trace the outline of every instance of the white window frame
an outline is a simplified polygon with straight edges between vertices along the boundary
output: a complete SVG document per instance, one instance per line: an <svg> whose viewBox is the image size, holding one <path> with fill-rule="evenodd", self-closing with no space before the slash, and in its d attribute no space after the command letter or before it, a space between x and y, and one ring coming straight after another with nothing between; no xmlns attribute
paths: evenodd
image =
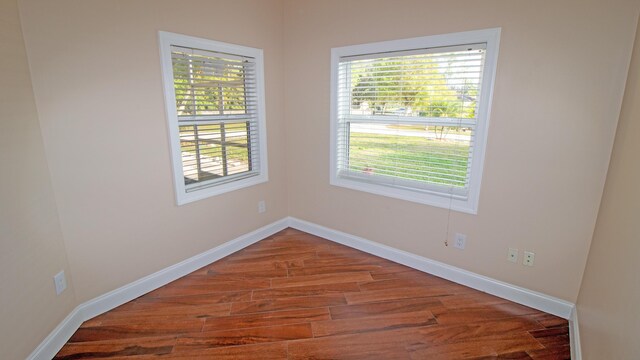
<svg viewBox="0 0 640 360"><path fill-rule="evenodd" d="M434 206L471 214L477 214L487 138L487 133L491 108L501 29L497 28L488 29L381 42L332 48L331 53L331 86L330 99L331 103L330 170L330 184L337 186L375 194ZM475 142L470 160L471 166L470 170L469 189L466 196L458 196L452 191L446 192L386 185L369 181L358 181L357 179L339 176L338 171L338 109L338 71L340 60L343 57L438 47L444 47L475 43L486 43L486 50L481 89L481 96L478 104L477 125L475 136Z"/></svg>
<svg viewBox="0 0 640 360"><path fill-rule="evenodd" d="M265 111L265 100L263 50L259 49L163 31L159 31L159 39L162 74L168 129L170 139L172 164L174 179L173 178L177 205L181 205L258 184L268 181L267 147ZM259 170L258 174L250 177L239 177L235 180L231 174L228 181L194 190L187 191L184 179L180 141L178 114L176 107L173 70L171 54L171 46L179 46L255 58L256 72L258 131L258 137L257 141Z"/></svg>

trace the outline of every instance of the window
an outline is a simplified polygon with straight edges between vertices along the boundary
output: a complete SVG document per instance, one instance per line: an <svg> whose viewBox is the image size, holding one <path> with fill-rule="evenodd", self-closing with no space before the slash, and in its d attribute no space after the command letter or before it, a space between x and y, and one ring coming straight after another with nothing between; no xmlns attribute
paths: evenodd
<svg viewBox="0 0 640 360"><path fill-rule="evenodd" d="M267 181L266 141L264 107L263 62L262 50L165 32L159 32L165 99L169 127L177 204L182 204Z"/></svg>
<svg viewBox="0 0 640 360"><path fill-rule="evenodd" d="M331 132L331 184L469 213L476 213L482 174L492 89L497 57L500 29L483 30L343 47L332 49Z"/></svg>

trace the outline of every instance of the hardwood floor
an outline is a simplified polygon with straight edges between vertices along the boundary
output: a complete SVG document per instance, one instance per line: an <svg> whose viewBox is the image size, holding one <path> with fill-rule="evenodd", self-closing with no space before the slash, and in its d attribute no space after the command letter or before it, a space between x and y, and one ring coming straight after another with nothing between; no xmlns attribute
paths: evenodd
<svg viewBox="0 0 640 360"><path fill-rule="evenodd" d="M57 355L56 359L106 358L135 360L152 359L570 359L568 321L403 266L293 229L287 229L154 291L84 323Z"/></svg>

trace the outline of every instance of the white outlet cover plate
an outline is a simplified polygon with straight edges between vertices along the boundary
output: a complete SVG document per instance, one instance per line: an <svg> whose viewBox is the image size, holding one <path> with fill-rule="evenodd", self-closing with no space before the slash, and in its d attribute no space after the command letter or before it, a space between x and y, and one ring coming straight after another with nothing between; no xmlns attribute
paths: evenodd
<svg viewBox="0 0 640 360"><path fill-rule="evenodd" d="M512 248L510 248L509 247L507 260L514 263L517 263L518 259L518 249Z"/></svg>
<svg viewBox="0 0 640 360"><path fill-rule="evenodd" d="M533 266L534 263L535 253L527 251L525 251L524 254L523 261L523 265L529 266Z"/></svg>
<svg viewBox="0 0 640 360"><path fill-rule="evenodd" d="M455 247L460 249L464 249L466 245L466 240L467 238L465 234L457 233L455 235L454 241L454 245Z"/></svg>
<svg viewBox="0 0 640 360"><path fill-rule="evenodd" d="M54 276L54 282L55 286L56 294L59 295L66 289L67 285L66 278L64 272L65 271L60 271L59 273Z"/></svg>

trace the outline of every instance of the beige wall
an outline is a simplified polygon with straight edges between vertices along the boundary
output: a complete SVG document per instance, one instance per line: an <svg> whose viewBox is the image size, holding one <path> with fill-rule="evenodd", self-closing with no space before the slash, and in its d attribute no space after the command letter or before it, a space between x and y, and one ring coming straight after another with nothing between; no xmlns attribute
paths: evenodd
<svg viewBox="0 0 640 360"><path fill-rule="evenodd" d="M0 359L24 359L75 306L75 300L59 222L42 140L20 25L16 0L1 0L0 5L0 95L0 311ZM53 276L61 270L66 271L69 288L58 297L55 293Z"/></svg>
<svg viewBox="0 0 640 360"><path fill-rule="evenodd" d="M637 33L635 45L614 147L601 206L577 303L582 347L584 359L636 359L640 353L640 344L636 336L640 333L640 313L637 308L640 301L640 287L638 257L640 253L640 224L638 216L640 212L640 163L637 158L640 153L640 142L634 137L640 135L640 26Z"/></svg>
<svg viewBox="0 0 640 360"><path fill-rule="evenodd" d="M291 215L570 301L576 300L592 235L609 161L640 5L636 0L541 1L507 0L468 1L376 0L224 0L52 1L22 0L19 7L31 71L29 75L15 0L3 0L0 13L3 61L0 91L2 105L0 201L0 259L1 311L0 358L23 358L78 304L283 217ZM329 54L332 47L376 41L485 28L502 26L502 37L482 190L478 215L466 215L424 205L329 186ZM159 29L265 49L270 182L179 207L175 206L157 43ZM636 92L638 73L637 56L629 83L607 187L579 302L583 340L605 350L617 346L623 330L633 335L638 329L604 321L609 316L624 318L624 313L638 298L638 287L623 286L634 282L631 256L639 251L632 241L632 216L639 199L623 191L639 181L632 157L639 149L627 137L637 129L630 119L637 118ZM505 261L508 246L537 252L533 269ZM74 287L56 298L51 278L60 268L72 273ZM460 251L443 245L446 236L457 232L469 234L467 249ZM258 214L255 207L261 198L267 201L268 213ZM618 295L617 301L601 295L608 290ZM619 310L613 313L599 311L612 306ZM587 346L586 354L598 354Z"/></svg>
<svg viewBox="0 0 640 360"><path fill-rule="evenodd" d="M84 1L80 0L40 1L24 0L21 4L25 42L31 66L33 85L59 213L79 302L83 302L272 222L287 215L285 136L282 108L282 4L280 0L198 1ZM169 146L162 88L158 43L158 30L174 32L264 49L266 76L266 103L270 182L178 207L175 203L172 182ZM259 215L256 206L261 199L266 200L267 212Z"/></svg>
<svg viewBox="0 0 640 360"><path fill-rule="evenodd" d="M287 0L285 4L285 117L287 122L289 207L291 215L511 283L552 295L572 302L576 299L597 213L614 136L640 3L636 1L512 1L331 0L317 1ZM329 185L329 109L330 49L337 46L487 28L503 27L483 180L478 212L476 216L453 212L449 215L447 210L355 191ZM509 246L536 252L535 267L527 267L506 262ZM443 246L447 231L450 238L457 232L469 234L465 251Z"/></svg>

